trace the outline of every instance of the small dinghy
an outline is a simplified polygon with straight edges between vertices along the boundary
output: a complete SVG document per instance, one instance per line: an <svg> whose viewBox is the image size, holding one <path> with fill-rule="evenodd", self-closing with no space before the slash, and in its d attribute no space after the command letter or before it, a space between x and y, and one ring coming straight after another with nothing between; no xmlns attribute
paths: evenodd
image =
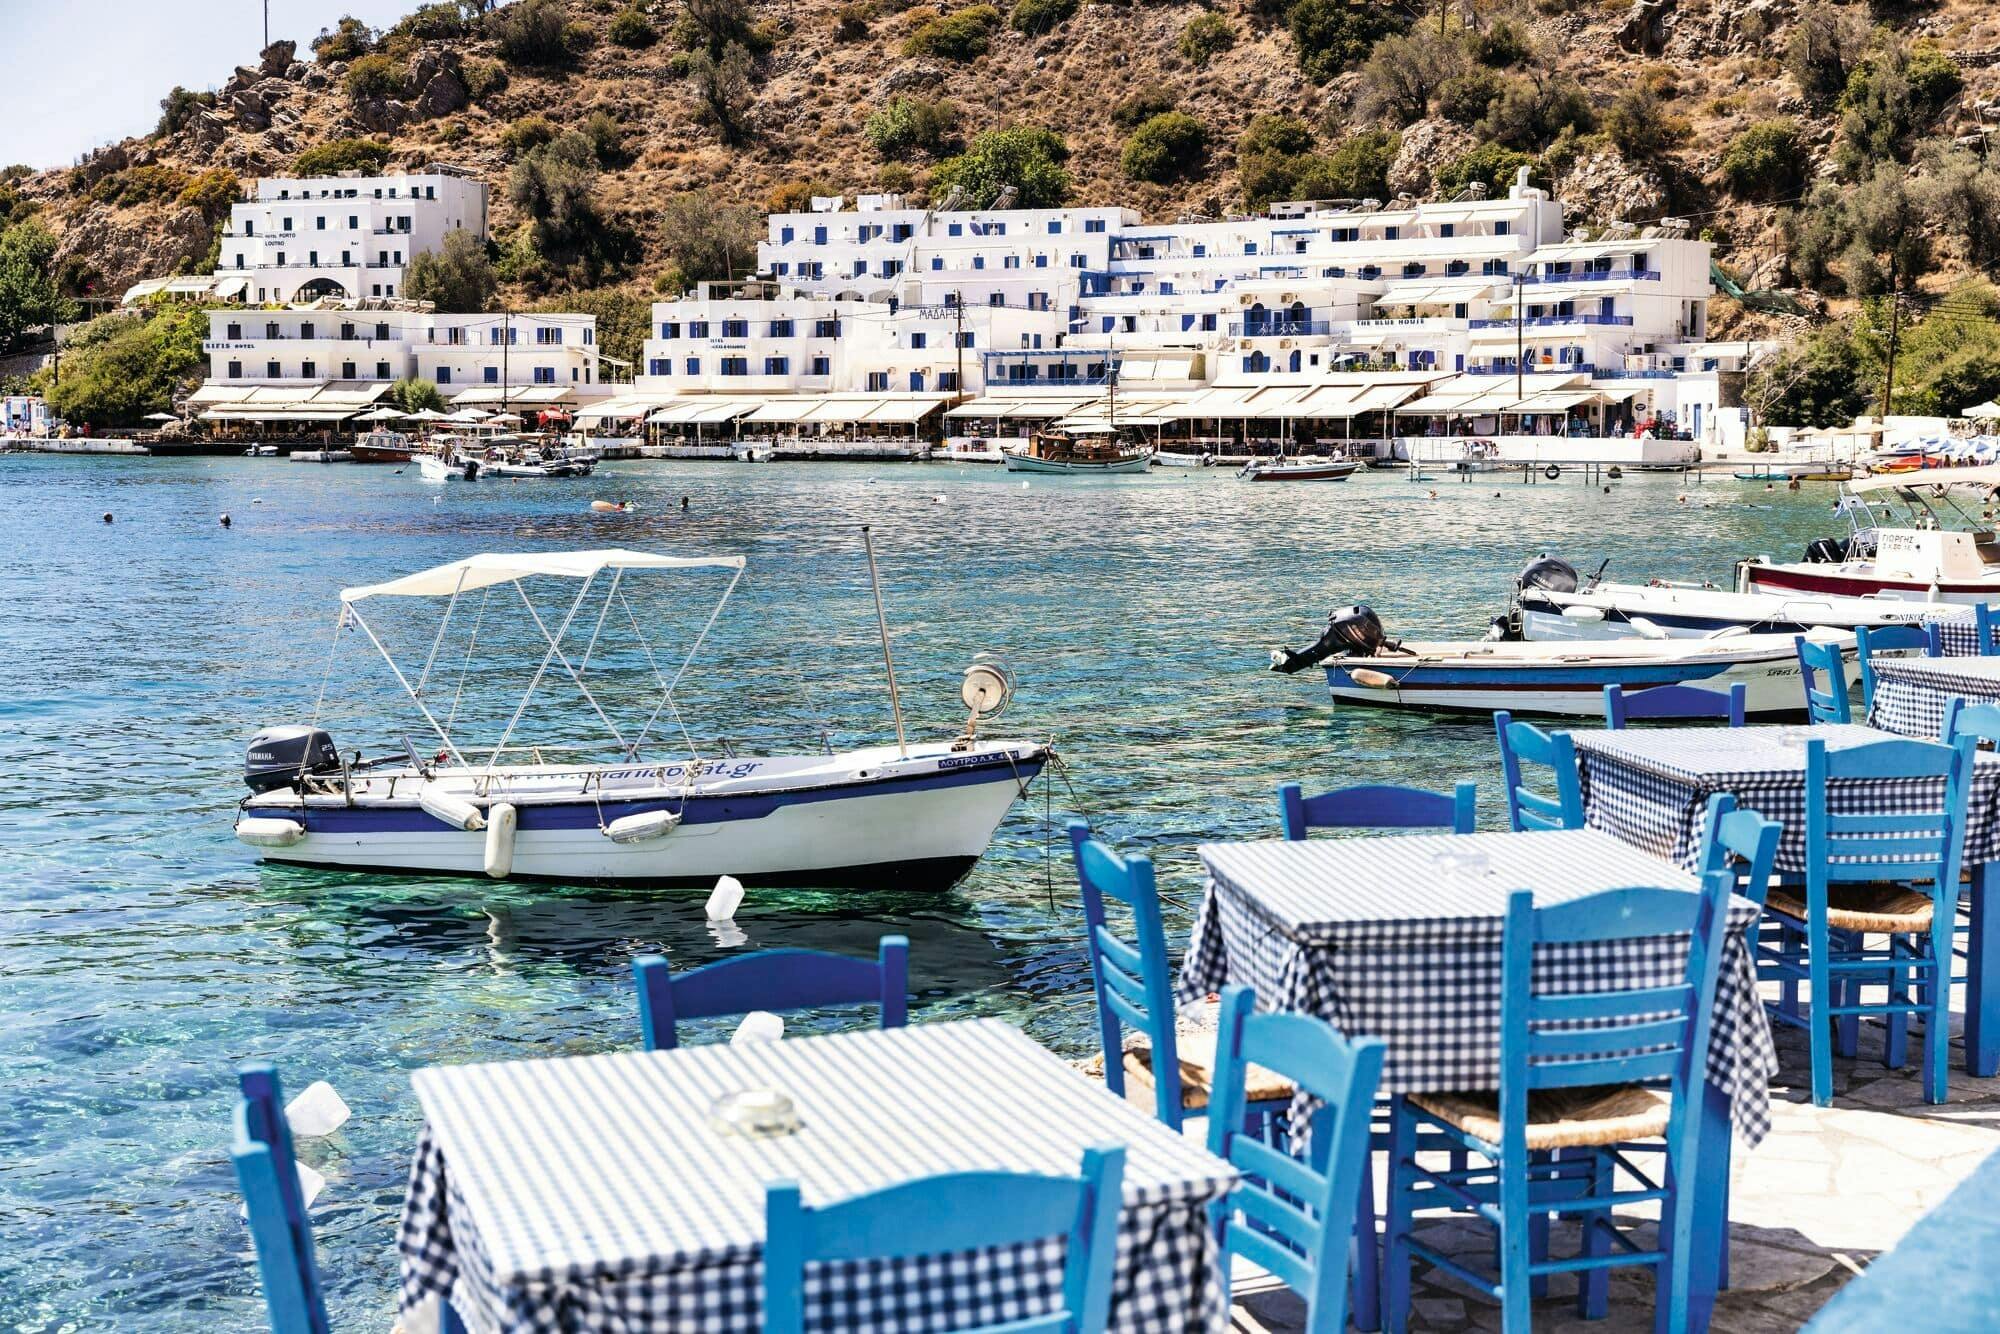
<svg viewBox="0 0 2000 1334"><path fill-rule="evenodd" d="M1292 673L1323 663L1332 697L1338 702L1369 706L1480 713L1504 709L1519 714L1602 716L1604 686L1612 683L1633 691L1671 684L1695 685L1724 691L1739 682L1746 686L1746 711L1755 714L1797 714L1804 709L1793 637L1735 633L1711 640L1611 640L1592 643L1479 641L1398 642L1385 637L1378 616L1365 605L1336 610L1319 642L1302 652L1284 649L1272 653L1272 671ZM1821 630L1814 635L1852 645L1852 637Z"/></svg>
<svg viewBox="0 0 2000 1334"><path fill-rule="evenodd" d="M960 694L972 714L962 734L907 744L891 672L896 741L852 750L752 756L698 746L684 724L676 692L745 568L741 556L694 558L615 550L478 555L398 579L342 591L334 643L351 627L381 654L439 747L424 755L406 738L379 759L339 750L317 721L265 729L249 744L235 834L267 860L351 869L705 885L726 874L746 883L893 888L947 888L983 854L997 826L1048 760L1046 745L977 734L1011 700L1012 680L990 662L967 669ZM494 667L472 649L495 641L495 620L519 598L534 676L496 740L469 740L460 696ZM631 606L630 595L646 574L726 572L728 585L679 663L656 655L641 628L655 617ZM445 606L419 671L400 667L361 610L379 601L437 600ZM516 742L531 702L560 684L570 687L607 735L599 746ZM578 590L564 618L539 615L522 584L573 580ZM603 659L637 663L650 691L609 680ZM457 684L444 680L451 662L461 662ZM652 740L672 727L674 742Z"/></svg>

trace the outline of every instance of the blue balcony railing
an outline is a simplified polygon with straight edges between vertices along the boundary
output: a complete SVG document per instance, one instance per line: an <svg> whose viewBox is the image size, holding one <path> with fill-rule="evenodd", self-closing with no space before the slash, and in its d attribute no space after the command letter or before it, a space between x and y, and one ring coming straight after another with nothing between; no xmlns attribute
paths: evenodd
<svg viewBox="0 0 2000 1334"><path fill-rule="evenodd" d="M1596 375L1595 367L1589 363L1545 363L1535 362L1528 365L1522 373L1530 375L1541 374ZM1497 362L1492 364L1467 366L1464 373L1472 375L1511 376L1517 373L1513 364L1505 362Z"/></svg>
<svg viewBox="0 0 2000 1334"><path fill-rule="evenodd" d="M1634 322L1632 316L1576 313L1577 314L1533 317L1520 321L1521 327L1528 328L1552 327L1570 325L1629 326ZM1516 320L1509 318L1482 318L1469 321L1470 329L1491 329L1516 327Z"/></svg>
<svg viewBox="0 0 2000 1334"><path fill-rule="evenodd" d="M1627 268L1620 270L1588 270L1556 274L1524 275L1520 280L1526 285L1599 281L1660 281L1661 272Z"/></svg>
<svg viewBox="0 0 2000 1334"><path fill-rule="evenodd" d="M1594 371L1595 379L1629 379L1670 380L1676 378L1678 372L1668 369L1645 369L1633 370L1613 368L1607 368Z"/></svg>
<svg viewBox="0 0 2000 1334"><path fill-rule="evenodd" d="M1324 336L1330 332L1331 322L1326 320L1265 319L1233 321L1227 326L1230 336L1248 337L1307 336Z"/></svg>

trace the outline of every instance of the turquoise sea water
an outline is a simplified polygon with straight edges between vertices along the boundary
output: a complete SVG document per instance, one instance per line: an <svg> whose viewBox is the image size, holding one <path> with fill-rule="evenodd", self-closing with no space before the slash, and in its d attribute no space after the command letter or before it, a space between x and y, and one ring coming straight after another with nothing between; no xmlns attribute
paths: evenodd
<svg viewBox="0 0 2000 1334"><path fill-rule="evenodd" d="M0 460L0 1325L13 1330L250 1328L262 1319L225 1148L237 1060L275 1059L291 1091L328 1078L356 1111L347 1128L300 1151L329 1181L313 1211L336 1327L386 1327L394 1307L396 1222L418 1119L408 1072L428 1064L594 1052L637 1041L628 958L662 950L687 967L724 953L695 895L342 874L263 867L229 835L244 743L259 726L309 717L327 659L337 590L481 551L602 546L746 555L750 568L681 696L689 733L705 752L863 745L892 737L858 525L873 524L912 736L947 737L960 725L957 674L976 652L997 652L1016 673L1019 698L997 730L1055 739L1068 773L1018 805L975 873L944 896L753 891L737 919L750 948L797 944L866 953L890 929L912 938L913 1019L1002 1013L1068 1055L1094 1040L1071 888L1045 816L1087 815L1106 838L1156 857L1177 933L1198 891L1197 842L1270 833L1278 782L1498 780L1486 724L1332 708L1318 672L1284 679L1263 671L1271 645L1315 639L1330 606L1366 599L1396 634L1476 637L1504 604L1511 574L1543 549L1626 576L1727 577L1732 560L1838 531L1825 486L1792 495L1751 484L1628 478L1605 494L1579 483L1416 484L1387 473L1336 486L1246 486L1219 472L1029 485L986 467L618 463L581 482L431 486L388 469L253 460ZM422 727L364 645L346 641L330 673L328 721L341 746L380 750ZM459 717L492 735L532 673L531 626L502 628L496 602L471 654ZM683 651L724 579L659 576L634 606L662 647ZM641 658L609 624L599 653L614 721L645 712ZM592 740L572 692L545 686L529 741ZM400 655L422 663L436 621L400 607L370 617ZM591 498L635 498L638 514L592 515ZM440 649L441 672L456 681L463 637Z"/></svg>

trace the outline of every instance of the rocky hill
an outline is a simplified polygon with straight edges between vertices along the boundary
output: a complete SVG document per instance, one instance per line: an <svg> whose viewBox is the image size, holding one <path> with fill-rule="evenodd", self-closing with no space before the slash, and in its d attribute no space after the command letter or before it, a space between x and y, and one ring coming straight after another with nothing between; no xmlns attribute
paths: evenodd
<svg viewBox="0 0 2000 1334"><path fill-rule="evenodd" d="M138 278L206 266L234 177L293 170L310 149L399 164L454 163L490 181L503 274L524 298L610 285L637 292L700 275L660 219L671 196L704 189L705 205L798 203L808 192L901 189L923 196L945 161L990 129L1036 125L1061 135L1071 201L1130 204L1155 217L1240 210L1273 194L1431 193L1528 163L1571 209L1572 224L1680 214L1721 242L1723 261L1750 287L1810 286L1834 296L1867 290L1855 247L1886 253L1858 214L1810 245L1815 182L1929 179L1955 141L1961 187L2000 215L2000 179L1963 150L1981 145L1980 114L2000 82L2000 9L1957 2L1895 10L1777 0L1645 0L1608 4L1523 0L1394 8L1368 0L1014 0L1009 10L963 0L518 0L489 14L486 0L430 5L384 33L346 21L316 43L280 43L203 93L173 93L159 131L99 150L73 168L16 176L0 210L32 211L57 237L56 265L69 287L113 295ZM586 165L588 228L563 234L561 184L519 179L551 134L587 129L598 161ZM1993 254L1943 207L1921 215L1934 287ZM525 262L554 242L554 263Z"/></svg>

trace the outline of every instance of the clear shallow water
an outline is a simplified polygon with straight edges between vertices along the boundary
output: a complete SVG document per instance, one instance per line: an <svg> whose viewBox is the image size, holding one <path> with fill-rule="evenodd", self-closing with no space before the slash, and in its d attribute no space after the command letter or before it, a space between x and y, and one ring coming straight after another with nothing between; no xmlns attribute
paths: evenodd
<svg viewBox="0 0 2000 1334"><path fill-rule="evenodd" d="M237 459L172 462L8 457L0 469L0 1083L0 1323L13 1329L253 1327L262 1319L225 1149L236 1061L275 1059L292 1091L329 1078L357 1113L334 1138L301 1142L301 1157L329 1178L314 1215L336 1326L385 1327L393 1311L395 1226L418 1116L407 1072L427 1064L594 1052L637 1042L628 958L659 950L688 967L723 954L694 895L341 874L259 866L228 832L244 743L260 725L307 718L327 659L337 590L481 551L614 545L749 557L749 571L680 698L703 751L876 743L892 736L857 525L874 524L912 736L945 737L961 723L956 677L975 652L996 651L1015 669L1020 695L999 730L1055 738L1069 776L1017 806L979 868L947 896L754 891L737 918L751 948L795 944L865 953L886 930L911 936L917 1019L1002 1013L1065 1053L1090 1044L1088 983L1063 863L1043 818L1084 814L1114 843L1153 853L1165 893L1187 904L1198 894L1196 843L1270 833L1279 781L1481 781L1490 822L1498 772L1484 724L1332 708L1317 672L1283 679L1263 671L1270 646L1315 639L1329 606L1365 599L1396 634L1477 637L1525 560L1546 549L1620 575L1727 578L1732 560L1836 531L1825 486L1793 495L1748 484L1633 478L1604 495L1577 482L1415 485L1392 473L1327 487L1242 486L1215 472L1025 486L990 467L619 463L582 482L431 487L390 470ZM344 642L325 717L341 746L379 750L422 725L365 646ZM531 674L495 608L480 632L459 714L492 736ZM684 648L722 580L657 576L639 610L662 649ZM370 617L400 655L421 662L434 624L401 609ZM562 688L545 687L536 742L590 738ZM606 696L620 725L649 706L637 681ZM644 667L610 625L596 662ZM631 516L591 515L589 499L631 497L644 507Z"/></svg>

